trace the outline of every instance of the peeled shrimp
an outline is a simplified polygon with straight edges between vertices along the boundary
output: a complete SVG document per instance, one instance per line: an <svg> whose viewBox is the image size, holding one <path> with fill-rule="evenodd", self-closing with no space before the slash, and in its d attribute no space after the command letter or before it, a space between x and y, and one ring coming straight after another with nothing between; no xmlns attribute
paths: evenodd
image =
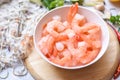
<svg viewBox="0 0 120 80"><path fill-rule="evenodd" d="M72 23L73 27L74 25L83 26L86 22L86 18L84 16L77 13L74 17Z"/></svg>
<svg viewBox="0 0 120 80"><path fill-rule="evenodd" d="M88 51L85 56L84 56L79 59L80 63L85 64L89 63L91 61L98 55L99 49L93 49L92 51Z"/></svg>
<svg viewBox="0 0 120 80"><path fill-rule="evenodd" d="M53 59L50 60L53 61L53 62L62 66L71 66L71 59L72 57L69 50L65 49L60 53L59 52L58 56ZM66 63L67 62L69 63Z"/></svg>
<svg viewBox="0 0 120 80"><path fill-rule="evenodd" d="M78 66L86 64L93 60L98 54L100 50L102 45L101 44L101 30L99 25L94 23L87 22L85 17L84 16L77 13L78 11L78 5L77 3L71 7L68 13L67 17L67 21L60 22L62 21L60 16L57 16L53 17L52 21L48 22L44 27L42 32L42 36L38 44L41 51L48 59L54 63L55 63L62 66Z"/></svg>
<svg viewBox="0 0 120 80"><path fill-rule="evenodd" d="M59 32L63 32L61 31L65 30L65 28L62 22L55 20L53 20L49 22L46 27L47 32L51 35L56 38L59 36Z"/></svg>
<svg viewBox="0 0 120 80"><path fill-rule="evenodd" d="M67 20L70 25L72 25L72 29L77 33L79 33L80 29L80 27L86 23L86 21L85 17L79 14L77 14L78 10L78 3L74 4L76 5L71 6L71 7L68 13Z"/></svg>
<svg viewBox="0 0 120 80"><path fill-rule="evenodd" d="M54 42L55 41L53 37L49 35L42 37L40 41L39 40L39 45L38 43L40 50L45 54L43 55L47 55L50 54L48 55L52 54Z"/></svg>
<svg viewBox="0 0 120 80"><path fill-rule="evenodd" d="M86 33L86 32L91 33L95 32L100 31L100 26L99 28L98 24L93 23L89 22L87 23L81 27L81 32ZM94 30L93 31L93 29L94 29Z"/></svg>
<svg viewBox="0 0 120 80"><path fill-rule="evenodd" d="M73 19L72 24L72 28L78 35L80 33L81 29L81 28L86 22L86 20L84 16L79 14L76 14L74 18Z"/></svg>
<svg viewBox="0 0 120 80"><path fill-rule="evenodd" d="M68 23L71 24L72 21L74 17L78 11L78 3L76 3L76 4L71 6L68 13L67 18Z"/></svg>

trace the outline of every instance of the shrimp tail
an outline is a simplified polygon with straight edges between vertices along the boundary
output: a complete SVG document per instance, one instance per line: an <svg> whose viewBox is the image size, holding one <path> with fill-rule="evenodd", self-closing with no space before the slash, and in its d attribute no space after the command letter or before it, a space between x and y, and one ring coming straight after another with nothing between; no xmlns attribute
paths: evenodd
<svg viewBox="0 0 120 80"><path fill-rule="evenodd" d="M68 23L71 23L74 17L78 11L78 3L75 3L75 4L71 6L68 13L67 18Z"/></svg>

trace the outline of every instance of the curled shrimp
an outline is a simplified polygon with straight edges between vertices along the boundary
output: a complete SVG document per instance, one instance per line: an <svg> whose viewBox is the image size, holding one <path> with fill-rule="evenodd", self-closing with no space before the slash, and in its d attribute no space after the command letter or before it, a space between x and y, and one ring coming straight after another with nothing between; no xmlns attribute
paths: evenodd
<svg viewBox="0 0 120 80"><path fill-rule="evenodd" d="M80 27L84 25L86 22L86 20L84 16L77 13L78 11L78 3L76 3L76 4L71 6L67 16L67 20L70 25L71 25L73 30L77 33L79 33L80 29Z"/></svg>
<svg viewBox="0 0 120 80"><path fill-rule="evenodd" d="M79 59L79 62L83 64L86 64L93 60L98 54L99 50L100 49L93 49L89 51L87 51L87 52L84 56Z"/></svg>
<svg viewBox="0 0 120 80"><path fill-rule="evenodd" d="M39 40L39 45L38 43L40 50L45 54L43 55L47 55L48 58L52 53L53 51L53 47L55 40L52 36L48 35L43 37L42 37L40 41Z"/></svg>
<svg viewBox="0 0 120 80"><path fill-rule="evenodd" d="M86 23L86 18L84 16L77 13L74 17L72 23L72 28L78 35L81 31L81 27Z"/></svg>
<svg viewBox="0 0 120 80"><path fill-rule="evenodd" d="M62 32L65 28L62 22L61 22L57 20L53 20L49 22L46 27L47 32L51 35L56 38L58 37L60 32Z"/></svg>
<svg viewBox="0 0 120 80"><path fill-rule="evenodd" d="M64 49L61 53L59 53L57 57L49 59L52 61L57 64L61 65L62 66L72 66L71 63L71 59L72 57L69 50L68 49ZM66 62L67 62L67 63L66 64Z"/></svg>
<svg viewBox="0 0 120 80"><path fill-rule="evenodd" d="M85 16L81 15L77 13L76 14L73 19L72 24L72 26L76 25L81 27L82 26L87 22Z"/></svg>

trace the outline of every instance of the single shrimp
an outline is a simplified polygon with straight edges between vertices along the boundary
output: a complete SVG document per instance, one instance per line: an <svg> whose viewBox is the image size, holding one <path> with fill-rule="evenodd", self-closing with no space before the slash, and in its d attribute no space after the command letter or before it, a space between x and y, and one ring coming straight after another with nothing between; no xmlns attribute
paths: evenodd
<svg viewBox="0 0 120 80"><path fill-rule="evenodd" d="M74 18L73 19L72 24L72 28L78 35L81 31L81 30L80 26L81 28L86 22L86 20L84 16L79 14L76 14Z"/></svg>
<svg viewBox="0 0 120 80"><path fill-rule="evenodd" d="M87 23L81 27L80 26L81 32L85 33L88 32L90 33L93 32L93 31L89 32L91 31L89 30L91 30L96 29L95 31L97 30L97 32L98 30L97 29L98 27L100 29L98 25L97 24L88 22L89 23Z"/></svg>
<svg viewBox="0 0 120 80"><path fill-rule="evenodd" d="M53 20L49 22L46 27L47 32L51 35L56 38L60 35L58 34L63 31L64 29L65 31L65 28L62 22L55 20Z"/></svg>
<svg viewBox="0 0 120 80"><path fill-rule="evenodd" d="M68 23L71 24L72 21L74 17L78 11L78 3L76 3L76 4L71 6L68 13L67 18Z"/></svg>
<svg viewBox="0 0 120 80"><path fill-rule="evenodd" d="M73 19L72 23L73 27L75 25L77 25L81 27L82 26L87 22L85 16L81 15L77 13L76 14Z"/></svg>
<svg viewBox="0 0 120 80"><path fill-rule="evenodd" d="M100 27L97 27L88 31L89 35L91 38L89 39L96 41L97 40L101 40L101 33L102 35Z"/></svg>
<svg viewBox="0 0 120 80"><path fill-rule="evenodd" d="M65 50L61 52L61 55L62 57L59 62L61 62L58 64L66 66L71 66L71 63L72 55L71 55L69 50L67 49L65 49ZM67 62L67 63L66 64L66 62Z"/></svg>
<svg viewBox="0 0 120 80"><path fill-rule="evenodd" d="M52 36L48 35L43 37L42 37L39 42L38 45L41 51L45 56L46 54L48 58L52 53L53 51L53 45L54 47L55 40Z"/></svg>
<svg viewBox="0 0 120 80"><path fill-rule="evenodd" d="M84 55L86 56L84 56L79 59L80 63L85 64L89 63L91 61L98 55L99 51L99 49L93 49L90 51L86 51L88 52Z"/></svg>
<svg viewBox="0 0 120 80"><path fill-rule="evenodd" d="M56 57L52 57L48 60L52 60L51 61L62 66L70 66L71 62L71 55L69 51L70 50L64 49L60 54L60 51ZM67 62L67 63L66 64L66 62Z"/></svg>

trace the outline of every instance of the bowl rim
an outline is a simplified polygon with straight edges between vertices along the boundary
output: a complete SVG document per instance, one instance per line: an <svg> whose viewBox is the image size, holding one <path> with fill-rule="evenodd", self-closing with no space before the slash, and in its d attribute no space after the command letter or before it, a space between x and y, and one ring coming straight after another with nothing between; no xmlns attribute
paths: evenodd
<svg viewBox="0 0 120 80"><path fill-rule="evenodd" d="M35 47L35 48L40 56L41 56L42 59L55 66L63 69L79 69L84 68L91 65L95 63L100 59L101 59L101 58L105 53L108 47L110 38L109 35L109 31L108 26L102 18L96 13L90 9L87 8L82 6L78 6L78 8L86 9L86 10L91 12L97 16L102 22L105 26L106 24L105 28L106 26L106 30L108 34L107 35L107 43L104 45L106 45L104 49L103 47L103 51L101 55L100 54L98 58L97 59L98 54L95 58L96 59L94 59L88 63L84 65L76 66L71 67L63 66L56 64L51 61L46 57L45 56L38 48L37 45L35 38L36 40L35 36L36 34L36 30L39 25L39 24L42 19L43 18L49 14L50 13L56 10L57 10L68 7L68 8L72 6L70 5L63 5L65 6L58 7L49 11L46 13L41 17L36 25L35 29L34 30L33 39Z"/></svg>

